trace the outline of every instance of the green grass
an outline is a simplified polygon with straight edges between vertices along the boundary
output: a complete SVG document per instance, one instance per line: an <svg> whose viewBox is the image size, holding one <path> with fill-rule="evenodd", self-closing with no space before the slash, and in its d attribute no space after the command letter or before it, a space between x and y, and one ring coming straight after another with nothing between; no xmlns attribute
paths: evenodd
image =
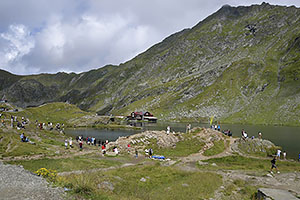
<svg viewBox="0 0 300 200"><path fill-rule="evenodd" d="M271 164L271 159L262 159L248 158L240 156L227 156L227 157L208 159L210 160L203 161L209 163L209 165L199 165L197 166L201 169L224 170L243 170L261 172L266 172L270 170ZM284 161L277 161L277 165L280 171L284 172L295 171L300 171L300 163L296 162ZM218 166L211 166L212 163L214 163Z"/></svg>
<svg viewBox="0 0 300 200"><path fill-rule="evenodd" d="M219 141L215 141L213 146L205 151L204 151L203 155L206 156L211 156L216 155L222 153L225 149L225 147L224 142L226 141L220 140Z"/></svg>
<svg viewBox="0 0 300 200"><path fill-rule="evenodd" d="M187 156L191 154L199 152L203 147L204 145L204 143L197 138L187 137L184 140L177 142L175 148L170 147L168 148L159 148L157 144L155 143L157 142L155 139L150 141L150 144L145 147L148 148L152 148L154 153L154 155L162 155L168 158L169 157L182 157Z"/></svg>
<svg viewBox="0 0 300 200"><path fill-rule="evenodd" d="M16 115L21 116L28 118L33 122L36 120L47 123L47 122L51 122L55 125L57 123L62 123L67 124L70 119L78 118L87 115L92 114L81 110L77 107L75 105L57 102L58 103L51 103L43 105L38 107L28 108L23 111L16 113Z"/></svg>
<svg viewBox="0 0 300 200"><path fill-rule="evenodd" d="M48 150L47 150L45 145L39 143L33 144L22 142L20 140L20 136L14 133L0 133L0 138L2 137L0 152L3 157L7 157L12 156L12 157L19 156L34 155L41 154L45 154L52 153L52 151ZM35 140L29 137L31 141L35 141Z"/></svg>
<svg viewBox="0 0 300 200"><path fill-rule="evenodd" d="M219 187L222 182L221 176L213 173L187 172L180 171L170 167L163 167L158 164L154 166L140 166L128 167L101 173L95 173L87 175L75 175L63 178L62 184L73 189L73 193L83 196L89 199L99 199L103 198L112 199L207 199L213 196L215 190ZM99 189L99 184L105 181L111 183L114 187L113 191L103 189ZM140 181L143 177L146 181Z"/></svg>
<svg viewBox="0 0 300 200"><path fill-rule="evenodd" d="M33 172L41 168L43 168L55 170L58 172L64 172L78 170L85 170L97 168L107 168L113 166L120 165L120 162L111 160L102 160L98 158L95 156L90 155L87 155L83 156L75 156L70 158L54 159L45 158L45 159L32 160L16 161L12 161L8 162L9 164L20 165L21 165L26 169Z"/></svg>

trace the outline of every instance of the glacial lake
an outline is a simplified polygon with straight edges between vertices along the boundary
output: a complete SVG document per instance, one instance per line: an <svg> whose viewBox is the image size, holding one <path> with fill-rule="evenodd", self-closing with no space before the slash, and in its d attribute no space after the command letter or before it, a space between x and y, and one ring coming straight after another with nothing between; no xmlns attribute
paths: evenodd
<svg viewBox="0 0 300 200"><path fill-rule="evenodd" d="M282 147L283 151L287 151L287 158L297 159L300 152L300 127L273 126L253 125L221 124L221 130L231 129L233 136L241 137L241 130L244 129L247 133L250 138L252 136L257 137L260 130L262 133L262 137L271 141L275 144ZM79 135L83 135L83 137L94 137L98 140L105 141L105 140L114 141L121 136L126 136L135 134L147 130L165 130L168 125L171 127L171 132L185 132L187 123L162 122L156 123L139 123L139 122L132 125L143 128L140 130L112 129L98 128L85 128L67 129L65 134L75 137ZM209 125L207 124L191 123L192 127L209 127Z"/></svg>

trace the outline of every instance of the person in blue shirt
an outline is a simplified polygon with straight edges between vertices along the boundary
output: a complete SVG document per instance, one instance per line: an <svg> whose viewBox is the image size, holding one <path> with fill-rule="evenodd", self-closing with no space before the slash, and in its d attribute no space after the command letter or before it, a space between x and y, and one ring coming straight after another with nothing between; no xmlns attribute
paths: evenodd
<svg viewBox="0 0 300 200"><path fill-rule="evenodd" d="M298 161L300 162L300 152L299 155Z"/></svg>

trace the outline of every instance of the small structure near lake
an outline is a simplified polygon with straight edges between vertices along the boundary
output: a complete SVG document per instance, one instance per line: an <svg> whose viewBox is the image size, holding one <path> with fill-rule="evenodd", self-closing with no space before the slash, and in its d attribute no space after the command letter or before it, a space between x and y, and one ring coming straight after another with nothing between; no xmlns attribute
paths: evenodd
<svg viewBox="0 0 300 200"><path fill-rule="evenodd" d="M151 113L147 111L148 112L132 112L128 117L127 115L127 120L134 120L143 121L156 122L157 120L157 118L152 115L154 114L151 114Z"/></svg>

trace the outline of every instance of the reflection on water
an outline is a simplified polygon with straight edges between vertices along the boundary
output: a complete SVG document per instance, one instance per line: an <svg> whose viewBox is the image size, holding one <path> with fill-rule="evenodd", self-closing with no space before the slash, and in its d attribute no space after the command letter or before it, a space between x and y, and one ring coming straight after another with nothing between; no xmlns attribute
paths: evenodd
<svg viewBox="0 0 300 200"><path fill-rule="evenodd" d="M300 127L269 126L257 125L246 125L226 124L221 125L221 130L230 129L234 136L240 137L242 128L246 131L249 137L253 136L258 138L258 132L261 131L262 133L262 137L271 141L277 145L282 147L287 153L287 158L298 158L300 151ZM171 127L171 132L185 132L186 130L187 123L161 122L157 123L137 122L132 122L131 126L142 127L142 130L136 130L114 129L97 129L93 128L75 129L67 129L66 133L73 136L82 135L85 137L94 137L98 140L105 141L105 140L114 141L121 136L126 136L131 135L147 130L166 130L167 125ZM209 125L207 124L191 123L192 127L209 127Z"/></svg>

